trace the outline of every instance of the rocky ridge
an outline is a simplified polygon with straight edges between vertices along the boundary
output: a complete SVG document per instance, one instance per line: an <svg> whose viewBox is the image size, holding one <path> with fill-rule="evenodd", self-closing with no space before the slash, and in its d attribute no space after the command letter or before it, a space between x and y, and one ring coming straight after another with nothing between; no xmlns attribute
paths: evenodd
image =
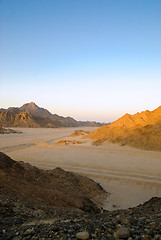
<svg viewBox="0 0 161 240"><path fill-rule="evenodd" d="M9 107L11 108L5 109L0 108L0 126L7 127L27 127L38 128L42 127L46 128L67 127L90 126L99 126L103 125L101 123L93 122L89 122L77 121L74 119L70 117L63 117L56 114L52 114L47 110L43 108L38 107L35 103L32 102L30 103L25 104L19 108Z"/></svg>
<svg viewBox="0 0 161 240"><path fill-rule="evenodd" d="M108 211L101 209L91 200L97 195L107 196L107 193L102 189L100 185L89 179L76 174L70 173L58 168L48 171L41 170L28 164L21 162L16 162L3 153L0 153L0 216L0 239L5 240L24 240L28 239L47 240L51 239L62 240L90 239L113 240L117 239L138 240L157 240L161 239L161 198L153 198L145 203L136 207L123 210ZM50 198L52 190L54 194ZM29 191L28 187L33 190Z"/></svg>
<svg viewBox="0 0 161 240"><path fill-rule="evenodd" d="M67 172L60 168L56 168L52 170L42 170L29 164L22 162L17 162L13 160L6 155L0 152L0 185L1 193L5 196L12 197L16 197L18 200L35 204L43 205L53 207L67 207L80 209L84 211L90 212L94 211L99 211L99 207L95 204L104 200L108 195L99 184L88 178L71 172Z"/></svg>
<svg viewBox="0 0 161 240"><path fill-rule="evenodd" d="M161 133L160 135L161 129L161 106L159 107L153 111L148 111L148 110L143 112L134 114L135 115L126 114L122 117L107 126L103 126L99 128L95 131L87 135L87 138L90 138L94 140L93 144L95 145L99 145L105 142L119 143L122 145L128 145L148 150L154 150L161 151Z"/></svg>

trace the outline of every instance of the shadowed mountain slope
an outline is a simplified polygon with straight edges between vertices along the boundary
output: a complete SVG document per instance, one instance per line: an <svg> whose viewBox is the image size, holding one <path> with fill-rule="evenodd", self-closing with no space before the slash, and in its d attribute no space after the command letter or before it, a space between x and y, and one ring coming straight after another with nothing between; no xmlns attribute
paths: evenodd
<svg viewBox="0 0 161 240"><path fill-rule="evenodd" d="M62 169L58 168L51 170L42 170L36 167L30 165L23 162L16 162L6 155L0 152L0 184L1 194L2 194L8 197L16 197L18 200L34 204L38 204L45 205L53 207L64 207L80 209L84 211L91 212L96 212L100 210L94 202L97 201L97 197L102 196L103 199L108 195L99 184L88 178L71 172L67 172Z"/></svg>

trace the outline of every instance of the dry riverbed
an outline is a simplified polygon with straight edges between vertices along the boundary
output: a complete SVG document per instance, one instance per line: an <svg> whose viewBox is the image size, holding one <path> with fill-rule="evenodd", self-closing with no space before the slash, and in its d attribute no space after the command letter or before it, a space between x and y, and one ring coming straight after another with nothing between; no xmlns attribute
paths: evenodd
<svg viewBox="0 0 161 240"><path fill-rule="evenodd" d="M114 144L105 144L101 146L93 146L90 140L81 140L82 136L69 137L73 132L79 128L68 128L46 129L29 129L15 128L24 133L20 134L6 134L0 135L0 150L16 160L28 162L33 165L46 169L50 169L58 167L85 175L93 179L101 184L111 194L104 204L104 208L110 210L120 208L126 208L134 206L144 202L152 197L161 197L161 152L146 151ZM94 131L96 128L80 128L86 131ZM56 143L60 141L65 141L61 145ZM77 144L77 142L81 142L81 144Z"/></svg>

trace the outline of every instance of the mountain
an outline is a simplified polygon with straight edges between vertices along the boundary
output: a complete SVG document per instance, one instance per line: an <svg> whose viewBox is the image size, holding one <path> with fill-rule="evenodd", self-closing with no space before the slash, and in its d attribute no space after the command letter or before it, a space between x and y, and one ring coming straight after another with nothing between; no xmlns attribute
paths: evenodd
<svg viewBox="0 0 161 240"><path fill-rule="evenodd" d="M99 212L99 208L97 206L95 202L101 195L103 200L108 195L102 187L98 184L92 180L84 176L70 172L64 171L63 169L57 168L50 170L42 170L29 164L22 162L18 162L13 160L9 157L1 152L0 153L0 185L1 193L8 198L15 198L21 201L32 204L36 206L38 205L54 207L68 207L82 210L88 212Z"/></svg>
<svg viewBox="0 0 161 240"><path fill-rule="evenodd" d="M15 107L10 107L7 109L0 109L0 126L7 127L29 127L38 128L42 127L46 128L67 127L89 126L101 126L101 123L93 122L85 122L77 121L74 119L70 117L63 117L56 114L52 114L48 110L39 107L33 102L25 104L19 108Z"/></svg>
<svg viewBox="0 0 161 240"><path fill-rule="evenodd" d="M119 143L122 145L128 145L140 148L142 149L153 150L161 151L161 133L160 135L161 129L161 106L159 107L153 111L149 111L147 110L140 113L137 113L133 115L127 114L112 123L107 126L103 126L99 128L95 131L86 136L96 141L92 144L98 145L104 142L108 142Z"/></svg>
<svg viewBox="0 0 161 240"><path fill-rule="evenodd" d="M0 108L0 113L4 111L6 111L6 109L2 108Z"/></svg>
<svg viewBox="0 0 161 240"><path fill-rule="evenodd" d="M33 115L44 116L52 116L52 114L47 110L43 108L38 107L34 102L29 103L25 104L19 108L20 112L24 112L28 111L29 113Z"/></svg>

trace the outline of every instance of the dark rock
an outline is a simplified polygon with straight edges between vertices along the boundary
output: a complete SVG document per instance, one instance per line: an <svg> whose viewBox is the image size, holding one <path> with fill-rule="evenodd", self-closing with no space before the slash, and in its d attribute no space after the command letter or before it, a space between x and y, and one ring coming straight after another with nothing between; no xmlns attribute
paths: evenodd
<svg viewBox="0 0 161 240"><path fill-rule="evenodd" d="M130 237L130 233L128 228L122 227L121 226L117 232L118 236L118 237L122 239L126 239L126 238Z"/></svg>

